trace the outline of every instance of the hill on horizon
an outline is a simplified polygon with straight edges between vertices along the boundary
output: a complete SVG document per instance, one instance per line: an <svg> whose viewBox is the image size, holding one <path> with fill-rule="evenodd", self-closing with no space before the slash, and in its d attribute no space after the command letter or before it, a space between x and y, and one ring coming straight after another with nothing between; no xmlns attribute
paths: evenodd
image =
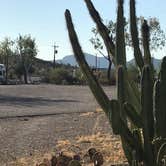
<svg viewBox="0 0 166 166"><path fill-rule="evenodd" d="M78 65L74 56L75 55L68 55L64 57L63 58L56 61L58 63L63 64L67 64L65 65L70 64L72 66L78 66ZM96 56L91 54L85 53L85 57L89 65L90 66L92 67L96 67ZM103 57L97 57L97 67L100 68L106 68L104 69L108 68L108 61ZM153 61L154 67L157 71L159 69L161 62L161 60L159 59L153 58ZM133 59L127 62L129 66L129 64L135 65L135 60Z"/></svg>
<svg viewBox="0 0 166 166"><path fill-rule="evenodd" d="M68 55L66 56L61 59L56 61L57 63L68 64L72 65L73 66L78 66L78 65L74 56L75 55ZM96 67L96 56L95 56L91 54L85 53L85 57L89 65L89 66L93 67ZM97 57L97 64L98 68L107 68L108 66L108 61L103 57Z"/></svg>

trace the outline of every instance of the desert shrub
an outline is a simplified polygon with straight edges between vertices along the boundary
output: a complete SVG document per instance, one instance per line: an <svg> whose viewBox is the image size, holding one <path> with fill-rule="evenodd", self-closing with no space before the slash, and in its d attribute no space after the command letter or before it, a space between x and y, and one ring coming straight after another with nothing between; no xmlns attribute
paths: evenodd
<svg viewBox="0 0 166 166"><path fill-rule="evenodd" d="M75 84L76 81L77 83L77 78L73 77L73 71L68 69L66 69L62 67L58 68L57 68L49 70L48 74L45 76L45 80L49 83L58 84L68 85L69 84Z"/></svg>
<svg viewBox="0 0 166 166"><path fill-rule="evenodd" d="M100 84L105 85L115 85L116 83L116 75L115 70L112 70L110 76L110 83L108 80L107 75L107 71L100 71L100 75L98 79L100 83Z"/></svg>

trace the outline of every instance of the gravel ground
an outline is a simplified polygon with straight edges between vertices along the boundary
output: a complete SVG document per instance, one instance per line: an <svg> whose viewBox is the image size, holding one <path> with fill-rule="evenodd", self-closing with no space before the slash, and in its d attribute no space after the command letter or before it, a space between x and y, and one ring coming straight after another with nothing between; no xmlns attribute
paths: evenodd
<svg viewBox="0 0 166 166"><path fill-rule="evenodd" d="M94 113L99 107L89 89L87 86L66 86L44 85L40 85L24 85L4 86L0 86L0 143L0 163L7 163L9 162L25 156L31 156L37 152L44 153L54 150L57 141L65 139L73 140L75 138L82 135L87 135L94 134L99 132L103 133L107 133L111 132L109 125L103 113ZM110 98L115 98L115 92L114 87L105 87L104 89ZM85 114L91 112L94 114L91 116L81 116Z"/></svg>

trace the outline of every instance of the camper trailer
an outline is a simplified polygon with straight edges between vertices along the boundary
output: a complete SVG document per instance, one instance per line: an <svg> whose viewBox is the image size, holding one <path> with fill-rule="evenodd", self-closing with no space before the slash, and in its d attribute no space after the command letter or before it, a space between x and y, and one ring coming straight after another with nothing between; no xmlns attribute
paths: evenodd
<svg viewBox="0 0 166 166"><path fill-rule="evenodd" d="M6 69L4 64L0 64L0 82L1 84L5 83L6 79Z"/></svg>

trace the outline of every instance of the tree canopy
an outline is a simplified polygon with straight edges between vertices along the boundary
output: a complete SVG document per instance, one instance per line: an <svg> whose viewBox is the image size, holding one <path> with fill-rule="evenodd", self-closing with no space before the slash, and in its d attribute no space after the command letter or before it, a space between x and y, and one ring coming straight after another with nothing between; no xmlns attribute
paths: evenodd
<svg viewBox="0 0 166 166"><path fill-rule="evenodd" d="M20 35L17 40L17 49L19 60L19 65L22 66L23 71L24 75L24 79L25 83L28 83L27 76L28 78L28 73L30 69L32 66L33 61L35 57L37 54L37 48L36 44L35 39L31 39L33 38L29 35L22 36Z"/></svg>
<svg viewBox="0 0 166 166"><path fill-rule="evenodd" d="M152 17L147 20L150 28L150 49L154 51L161 49L166 45L166 37L165 33L162 29L159 21L160 20L155 17ZM100 36L97 28L93 26L92 31L93 35L90 40L90 41L96 50L101 54L103 54L103 52L102 52L104 48L103 45L103 43ZM116 22L115 22L111 20L106 24L106 26L111 37L114 43L115 43L116 37ZM125 19L124 18L125 24L125 38L126 46L132 47L132 44L129 26L129 20ZM139 32L139 41L142 46L142 41L141 26L143 22L144 18L144 17L141 16L137 18L137 24Z"/></svg>

